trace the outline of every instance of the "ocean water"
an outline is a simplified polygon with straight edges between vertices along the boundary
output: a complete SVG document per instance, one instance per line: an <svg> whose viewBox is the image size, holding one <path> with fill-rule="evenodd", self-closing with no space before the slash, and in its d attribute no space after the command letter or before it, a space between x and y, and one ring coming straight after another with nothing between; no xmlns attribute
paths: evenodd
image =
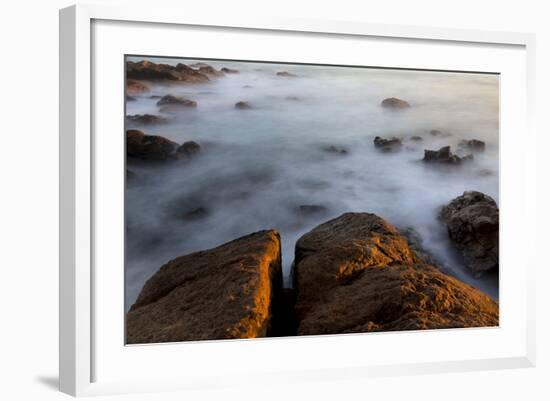
<svg viewBox="0 0 550 401"><path fill-rule="evenodd" d="M127 128L138 128L149 134L161 135L178 143L193 140L201 144L201 153L188 161L154 166L129 162L128 168L136 174L136 179L128 182L126 190L126 302L128 307L134 302L145 281L167 261L187 253L210 248L261 229L275 228L281 233L284 275L287 286L296 240L317 225L348 211L376 213L398 227L413 227L423 239L423 246L438 259L440 268L498 299L498 273L477 279L466 271L457 252L448 239L445 226L436 218L439 208L468 189L482 191L499 201L499 82L498 75L338 67L200 60L217 68L226 67L239 70L240 74L229 74L204 84L151 83L151 90L126 103L127 115L150 113L165 116L169 121L165 124L142 126L127 123ZM457 146L461 139L475 139L486 141L486 152L475 154L473 162L456 167L442 167L421 162L424 150L450 145L456 154L465 155ZM153 97L167 94L181 96L197 101L199 107L161 114ZM375 136L404 138L400 152L382 153L372 145ZM402 110L388 110L379 106L382 99L394 96L408 101L412 107ZM154 62L191 64L199 60L149 58ZM300 205L321 205L325 209L315 213L300 213ZM238 110L233 105L240 100L250 102L252 110ZM348 154L326 152L328 146L346 149ZM297 76L289 78L276 76L277 71L289 71ZM433 137L429 131L436 129L451 136ZM416 134L425 139L419 143L409 139Z"/></svg>

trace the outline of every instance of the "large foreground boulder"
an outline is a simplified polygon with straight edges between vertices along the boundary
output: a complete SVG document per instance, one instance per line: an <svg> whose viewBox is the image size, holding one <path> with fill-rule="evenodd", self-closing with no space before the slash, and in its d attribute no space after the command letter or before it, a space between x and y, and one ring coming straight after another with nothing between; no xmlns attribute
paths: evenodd
<svg viewBox="0 0 550 401"><path fill-rule="evenodd" d="M296 292L296 313L297 331L298 335L333 334L378 331L493 326L498 325L498 304L481 292L472 287L444 274L436 268L427 264L409 246L405 237L394 227L376 215L367 213L346 213L317 227L300 238L296 245L293 279Z"/></svg>
<svg viewBox="0 0 550 401"><path fill-rule="evenodd" d="M477 277L486 271L498 268L499 264L499 210L495 201L490 197L480 192L474 191L468 191L454 199L441 209L440 217L447 226L449 237L461 252L466 265Z"/></svg>
<svg viewBox="0 0 550 401"><path fill-rule="evenodd" d="M281 260L281 250L279 234L274 229L254 233L209 250L202 251L179 257L167 263L147 281L137 299L127 315L126 323L127 343L148 343L264 337L271 334L273 300L281 294L282 281Z"/></svg>

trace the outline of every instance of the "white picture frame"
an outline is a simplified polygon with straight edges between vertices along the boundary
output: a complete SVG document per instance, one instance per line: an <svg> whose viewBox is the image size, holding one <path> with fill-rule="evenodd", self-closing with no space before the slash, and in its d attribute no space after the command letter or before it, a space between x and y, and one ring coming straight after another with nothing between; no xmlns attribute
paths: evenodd
<svg viewBox="0 0 550 401"><path fill-rule="evenodd" d="M535 135L531 127L534 96L534 36L530 34L369 24L357 22L280 19L245 16L238 20L218 15L187 15L185 11L150 8L117 8L101 5L79 5L60 10L60 368L60 391L76 396L87 395L202 388L231 385L244 385L248 379L260 382L337 379L343 377L358 379L377 376L510 368L535 366L534 260L522 259L521 268L504 277L504 287L514 282L518 288L500 308L506 312L509 305L515 305L509 315L516 317L515 321L505 321L498 329L472 329L460 332L393 333L365 336L360 335L312 337L297 340L291 338L162 345L132 348L129 355L122 342L106 345L107 325L115 319L123 319L122 313L109 320L94 298L95 291L104 291L110 297L124 288L100 288L104 276L94 271L102 257L93 246L101 226L96 194L102 183L99 162L112 167L109 161L97 161L103 145L94 139L94 127L98 126L95 106L93 80L100 69L94 57L102 43L100 34L94 43L94 23L118 32L129 27L114 27L118 23L138 24L131 29L155 26L161 31L188 27L239 32L272 34L275 42L277 34L316 36L346 40L378 39L435 45L443 51L445 46L453 46L455 52L477 48L482 54L485 46L501 49L505 55L493 63L508 63L510 81L502 90L503 110L507 112L502 131L521 130L523 147L517 148L517 138L506 136L506 147L501 149L501 183L522 184L522 193L508 197L504 192L503 219L509 226L526 221L534 226L536 220L535 197ZM183 345L188 359L196 358L203 352L209 357L216 354L253 361L253 356L268 352L282 353L298 348L312 356L322 347L327 352L325 360L284 368L284 360L270 369L242 367L240 381L221 366L189 369L184 377L172 376L131 379L122 374L119 363L153 365L180 352ZM494 350L465 352L465 358L442 355L439 359L419 360L412 354L404 358L374 357L371 362L350 356L336 360L337 348L349 343L357 347L372 341L398 345L407 342L422 344L424 338L434 343L452 335L455 340L467 344L485 336L485 341L496 344ZM518 164L511 169L508 149L516 149ZM120 55L120 41L111 36L114 57ZM508 92L517 87L518 98L508 105ZM465 59L461 70L472 70L477 63ZM121 347L121 359L117 361L110 347ZM100 366L113 365L112 373L102 374ZM454 69L443 61L433 69ZM517 255L507 251L506 256L513 263ZM527 247L534 246L525 238L519 245ZM169 51L169 44L159 51ZM123 72L113 65L116 74ZM114 177L113 186L121 183ZM123 216L114 217L119 223ZM417 59L411 66L419 64Z"/></svg>

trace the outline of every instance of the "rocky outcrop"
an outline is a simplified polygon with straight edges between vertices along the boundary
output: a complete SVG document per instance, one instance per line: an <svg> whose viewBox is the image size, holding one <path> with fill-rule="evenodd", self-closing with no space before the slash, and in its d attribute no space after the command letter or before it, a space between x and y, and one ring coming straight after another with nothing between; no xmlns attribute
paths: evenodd
<svg viewBox="0 0 550 401"><path fill-rule="evenodd" d="M274 331L272 327L275 300L281 296L282 279L281 264L281 250L279 234L274 229L254 233L209 250L197 252L176 258L166 264L146 282L136 301L129 311L126 318L126 340L128 344L170 342L196 340L208 340L265 337Z"/></svg>
<svg viewBox="0 0 550 401"><path fill-rule="evenodd" d="M463 140L459 143L459 147L475 152L481 152L485 151L485 142L476 139L472 139L470 140Z"/></svg>
<svg viewBox="0 0 550 401"><path fill-rule="evenodd" d="M155 104L158 106L179 106L195 108L197 107L197 102L189 99L172 95L165 95Z"/></svg>
<svg viewBox="0 0 550 401"><path fill-rule="evenodd" d="M150 89L148 85L142 82L131 79L127 79L126 82L126 93L129 95L134 95L145 92L148 92Z"/></svg>
<svg viewBox="0 0 550 401"><path fill-rule="evenodd" d="M280 77L297 77L297 75L290 73L286 71L281 71L276 73L276 75Z"/></svg>
<svg viewBox="0 0 550 401"><path fill-rule="evenodd" d="M402 143L401 139L394 137L387 139L377 136L373 140L374 144L375 148L376 148L384 152L390 152L397 151L401 149Z"/></svg>
<svg viewBox="0 0 550 401"><path fill-rule="evenodd" d="M202 83L207 82L210 80L207 75L184 64L180 63L175 66L164 64L158 64L145 60L138 62L127 61L126 66L126 74L127 78L138 80L166 80L183 82L188 83Z"/></svg>
<svg viewBox="0 0 550 401"><path fill-rule="evenodd" d="M402 109L409 108L410 104L406 101L398 98L392 97L384 99L381 103L381 106L385 108L396 109Z"/></svg>
<svg viewBox="0 0 550 401"><path fill-rule="evenodd" d="M130 158L135 158L147 161L163 161L176 158L175 154L178 144L168 139L161 136L151 135L147 135L138 130L128 130L126 133L126 146L127 156Z"/></svg>
<svg viewBox="0 0 550 401"><path fill-rule="evenodd" d="M195 155L199 153L201 149L200 145L197 142L193 141L188 141L186 142L185 142L177 149L177 153L181 155L187 156L191 156Z"/></svg>
<svg viewBox="0 0 550 401"><path fill-rule="evenodd" d="M208 76L218 77L223 76L224 76L224 72L217 70L213 67L207 64L201 63L203 64L199 66L198 71Z"/></svg>
<svg viewBox="0 0 550 401"><path fill-rule="evenodd" d="M436 163L450 165L459 165L466 161L470 161L474 159L472 154L462 157L460 157L452 153L450 146L445 146L436 151L432 150L424 150L424 157L422 161L430 163Z"/></svg>
<svg viewBox="0 0 550 401"><path fill-rule="evenodd" d="M127 115L126 117L127 121L137 124L147 125L163 123L167 122L166 118L161 116L148 114L139 114L137 115Z"/></svg>
<svg viewBox="0 0 550 401"><path fill-rule="evenodd" d="M235 108L238 109L243 110L248 109L252 109L252 108L251 104L245 101L240 101L235 104Z"/></svg>
<svg viewBox="0 0 550 401"><path fill-rule="evenodd" d="M466 265L474 274L478 276L487 271L498 268L499 264L499 210L495 201L490 197L480 192L474 191L469 191L451 201L450 203L441 209L440 218L447 226L449 237L461 252Z"/></svg>
<svg viewBox="0 0 550 401"><path fill-rule="evenodd" d="M476 289L440 272L437 268L427 264L409 246L405 237L394 227L376 215L367 213L346 213L315 228L298 240L295 251L294 284L296 291L295 309L298 335L332 334L381 331L493 326L498 325L498 304Z"/></svg>

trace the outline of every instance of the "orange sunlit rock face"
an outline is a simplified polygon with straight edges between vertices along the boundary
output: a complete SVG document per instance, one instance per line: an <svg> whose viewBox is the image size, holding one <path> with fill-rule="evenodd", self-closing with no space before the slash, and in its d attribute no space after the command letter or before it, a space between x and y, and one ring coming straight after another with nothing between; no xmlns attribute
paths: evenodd
<svg viewBox="0 0 550 401"><path fill-rule="evenodd" d="M148 280L127 315L127 344L146 343L263 337L271 333L272 303L281 290L282 281L280 240L278 232L273 230L267 230L254 233L209 250L197 252L174 259L166 264Z"/></svg>
<svg viewBox="0 0 550 401"><path fill-rule="evenodd" d="M296 246L294 282L297 292L297 298L295 308L299 335L352 333L359 332L492 326L498 325L498 304L486 295L470 286L443 273L436 268L425 263L409 246L407 241L396 228L374 214L364 213L346 213L338 218L322 224L300 238Z"/></svg>

